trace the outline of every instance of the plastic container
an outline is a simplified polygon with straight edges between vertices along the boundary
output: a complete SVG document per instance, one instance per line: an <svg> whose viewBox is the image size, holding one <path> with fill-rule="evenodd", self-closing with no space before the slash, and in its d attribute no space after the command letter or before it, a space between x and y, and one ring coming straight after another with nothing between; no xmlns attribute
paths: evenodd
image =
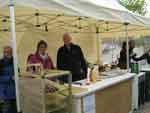
<svg viewBox="0 0 150 113"><path fill-rule="evenodd" d="M131 73L134 73L139 74L139 69L140 71L139 67L139 63L135 62L132 62L131 65Z"/></svg>

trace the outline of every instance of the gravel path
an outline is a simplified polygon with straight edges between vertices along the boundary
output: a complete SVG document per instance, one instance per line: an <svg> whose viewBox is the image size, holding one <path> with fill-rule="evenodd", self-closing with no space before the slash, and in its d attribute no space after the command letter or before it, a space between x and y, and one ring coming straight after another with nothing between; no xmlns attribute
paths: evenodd
<svg viewBox="0 0 150 113"><path fill-rule="evenodd" d="M142 106L140 110L136 112L133 113L150 113L150 103L147 103L143 106Z"/></svg>

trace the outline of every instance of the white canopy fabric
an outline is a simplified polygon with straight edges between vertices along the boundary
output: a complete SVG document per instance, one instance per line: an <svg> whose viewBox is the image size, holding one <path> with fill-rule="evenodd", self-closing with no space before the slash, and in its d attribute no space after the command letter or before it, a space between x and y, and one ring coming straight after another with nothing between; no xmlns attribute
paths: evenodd
<svg viewBox="0 0 150 113"><path fill-rule="evenodd" d="M103 38L107 37L111 38L112 37L118 38L119 37L125 37L125 28L124 23L130 23L128 26L128 35L132 37L138 35L140 36L149 35L149 28L148 28L150 21L146 18L132 13L125 8L119 4L117 0L15 0L15 6L16 26L17 38L18 50L20 57L24 60L21 60L21 64L25 64L23 62L29 52L33 51L33 49L37 41L33 41L33 38L35 35L38 40L43 38L50 42L50 40L56 43L61 40L60 38L64 32L69 32L76 38L72 39L77 43L81 45L86 54L86 58L90 61L95 62L95 57L93 54L99 54L95 49L91 49L91 47L87 47L88 40L90 40L88 43L93 42L92 48L95 48L96 42L98 44L97 37ZM7 42L10 36L10 29L9 12L8 8L9 0L0 0L0 37L1 37L0 41L2 44L1 46L6 45L12 41ZM58 48L63 44L61 43L56 46L56 45L51 44L52 47L49 47L53 54L52 55L53 60L56 61L56 52ZM26 47L27 42L31 49L23 53L19 53ZM44 38L50 36L56 37L53 35L56 34L58 38L53 39L51 38ZM91 38L96 41L95 44ZM84 43L86 38L86 46ZM40 15L36 16L36 14L37 13ZM30 41L26 38L29 37ZM23 45L25 47L19 47ZM6 18L7 22L4 21ZM48 29L48 31L44 30ZM91 56L91 52L92 54L93 56ZM59 37L58 35L59 32Z"/></svg>
<svg viewBox="0 0 150 113"><path fill-rule="evenodd" d="M150 22L148 23L146 18L139 17L138 15L133 14L119 4L117 0L15 0L16 5L27 6L33 7L39 9L47 9L51 11L55 11L62 12L66 14L73 15L84 16L91 17L95 19L107 21L121 22L123 23L125 22L130 23L136 25L150 24ZM4 6L8 5L9 1L8 3L9 0L0 0L0 7L4 7Z"/></svg>
<svg viewBox="0 0 150 113"><path fill-rule="evenodd" d="M50 13L55 14L54 16L56 19L55 15L58 14L74 16L74 18L81 17L89 17L87 18L82 19L82 22L80 22L83 26L87 26L94 27L96 26L100 28L100 34L101 32L103 39L104 37L108 37L115 36L120 37L124 31L124 28L123 23L131 23L128 27L128 31L130 31L129 35L133 36L138 35L149 35L149 33L147 29L149 29L150 23L149 18L144 17L134 14L119 4L117 0L15 0L16 6L16 19L22 21L25 16L24 17L22 16L21 18L21 15L28 15L28 16L33 14L36 13L36 9L38 9L41 14L44 13ZM0 7L7 7L9 4L9 0L0 0ZM7 16L9 15L7 11L0 10L0 17ZM73 29L69 32L76 32L85 33L90 32L87 30L82 30L84 31L78 30L79 31ZM97 29L93 28L95 30L89 31L95 33ZM34 23L36 22L31 21L27 24ZM44 23L43 19L38 20L43 22L39 23ZM63 18L59 20L65 20L64 16ZM0 31L2 31L1 27L0 26ZM17 8L19 6L22 8ZM138 34L135 32L138 31ZM69 26L70 30L71 26ZM68 22L67 20L65 23ZM43 10L45 10L44 11L40 11ZM46 9L47 12L45 12Z"/></svg>

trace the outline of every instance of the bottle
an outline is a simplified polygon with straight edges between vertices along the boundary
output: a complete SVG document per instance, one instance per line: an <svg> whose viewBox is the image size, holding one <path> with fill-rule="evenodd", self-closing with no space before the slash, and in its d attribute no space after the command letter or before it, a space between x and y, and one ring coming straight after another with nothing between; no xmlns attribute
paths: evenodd
<svg viewBox="0 0 150 113"><path fill-rule="evenodd" d="M90 81L91 69L89 68L88 67L87 78L86 84L89 85L90 83Z"/></svg>
<svg viewBox="0 0 150 113"><path fill-rule="evenodd" d="M92 70L91 81L91 82L95 83L97 81L99 73L98 68L98 66L97 66Z"/></svg>
<svg viewBox="0 0 150 113"><path fill-rule="evenodd" d="M139 72L139 63L137 62L132 62L131 65L131 73L135 73L138 74Z"/></svg>
<svg viewBox="0 0 150 113"><path fill-rule="evenodd" d="M130 69L131 67L131 73L135 73L136 68L135 65L135 61L131 60Z"/></svg>
<svg viewBox="0 0 150 113"><path fill-rule="evenodd" d="M135 64L135 73L138 74L139 74L139 63L137 61Z"/></svg>

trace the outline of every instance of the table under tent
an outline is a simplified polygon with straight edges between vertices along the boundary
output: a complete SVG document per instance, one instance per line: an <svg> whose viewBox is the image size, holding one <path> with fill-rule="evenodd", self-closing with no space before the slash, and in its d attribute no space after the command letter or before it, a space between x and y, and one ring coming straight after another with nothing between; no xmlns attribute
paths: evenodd
<svg viewBox="0 0 150 113"><path fill-rule="evenodd" d="M0 31L0 35L2 44L12 44L13 48L15 75L16 88L17 100L18 112L22 111L21 110L20 105L21 101L19 99L19 88L18 80L19 82L18 71L18 65L21 69L25 69L26 58L28 54L34 51L34 47L38 40L42 39L46 40L49 44L49 50L51 54L53 61L56 61L56 54L57 50L62 44L61 39L62 35L66 32L70 33L74 37L73 41L81 45L85 54L87 61L95 63L101 63L100 59L101 51L100 52L101 44L101 36L106 37L108 35L101 35L101 34L122 28L123 29L121 33L128 41L128 37L130 33L130 31L128 35L128 30L132 31L131 29L137 28L144 29L150 25L148 19L137 15L133 14L124 8L120 6L116 0L111 0L107 1L105 0L101 1L95 0L63 0L59 1L55 0L41 0L43 1L38 0L34 1L35 0L15 0L15 2L12 0L0 0ZM115 31L111 34L115 35Z"/></svg>

